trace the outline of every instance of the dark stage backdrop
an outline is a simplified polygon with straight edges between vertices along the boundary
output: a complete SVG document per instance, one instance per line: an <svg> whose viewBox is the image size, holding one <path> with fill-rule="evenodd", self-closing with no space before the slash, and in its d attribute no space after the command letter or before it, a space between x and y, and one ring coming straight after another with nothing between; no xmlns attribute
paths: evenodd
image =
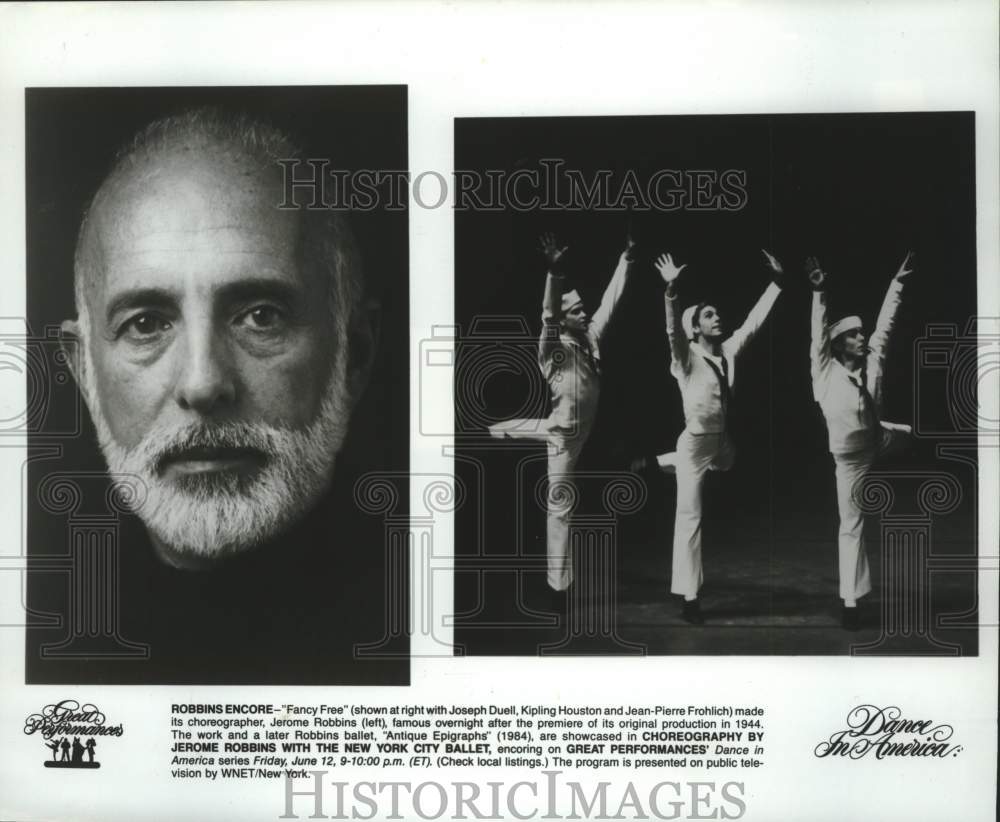
<svg viewBox="0 0 1000 822"><path fill-rule="evenodd" d="M829 275L829 318L859 313L870 331L886 289L908 250L916 251L916 272L909 278L887 356L884 419L921 425L913 450L894 466L952 471L964 491L958 510L935 521L936 548L975 554L975 421L954 415L958 389L967 408L975 405L975 380L958 386L930 368L917 373L918 342L933 324L953 325L960 338L976 314L974 115L950 113L463 119L456 121L456 170L514 172L520 169L544 171L545 161L558 160L590 182L600 170L609 170L613 193L631 170L642 187L659 170L745 171L745 201L739 210L644 210L625 200L606 208L465 208L456 213L456 321L467 336L476 321L502 314L522 318L531 337L538 336L545 269L536 238L551 230L568 246L567 272L593 313L631 230L640 247L636 270L601 346L603 369L600 412L580 468L622 468L631 454L671 451L684 425L679 389L669 373L663 310L663 284L651 261L664 250L688 266L678 282L681 306L707 299L719 307L732 332L770 281L761 248L769 249L785 266L787 284L766 325L741 358L736 382L731 432L739 454L732 472L709 485L705 500L706 528L765 550L777 540L836 541L836 496L824 421L811 395L808 348L811 293L802 268L807 255L817 255ZM462 385L462 362L473 348L459 346L457 436L473 441L485 431L484 419L524 416L524 399L531 391L542 398L537 409L547 414L547 388L537 369L481 375L476 395ZM662 543L662 561L668 570L675 481L652 477L649 503L631 519L632 534ZM544 511L523 532L487 523L487 552L544 551ZM475 553L480 513L466 508L459 512L456 533L457 553ZM963 460L941 460L936 450L964 434ZM459 630L473 653L480 633ZM539 191L524 184L521 199Z"/></svg>

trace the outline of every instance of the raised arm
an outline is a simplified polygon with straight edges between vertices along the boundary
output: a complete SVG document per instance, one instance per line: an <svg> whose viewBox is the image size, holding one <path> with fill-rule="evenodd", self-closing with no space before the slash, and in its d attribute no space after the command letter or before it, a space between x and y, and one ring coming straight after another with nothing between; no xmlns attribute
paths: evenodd
<svg viewBox="0 0 1000 822"><path fill-rule="evenodd" d="M623 292L633 267L635 245L630 236L626 241L626 248L622 253L611 280L605 290L600 304L591 319L590 328L591 334L599 341L614 311L615 307Z"/></svg>
<svg viewBox="0 0 1000 822"><path fill-rule="evenodd" d="M676 305L676 279L687 264L676 267L670 254L663 254L655 261L655 265L666 285L665 296L665 310L666 328L672 361L678 365L685 374L689 373L691 367L689 342L685 331L682 326L682 315Z"/></svg>
<svg viewBox="0 0 1000 822"><path fill-rule="evenodd" d="M550 233L540 237L541 250L548 266L542 308L542 330L540 338L538 355L540 365L544 368L545 363L550 359L554 350L559 344L562 309L561 303L565 285L562 269L563 256L569 247L559 248L554 235Z"/></svg>
<svg viewBox="0 0 1000 822"><path fill-rule="evenodd" d="M890 334L894 325L901 299L905 280L912 272L913 252L908 252L889 286L868 344L869 349L868 362L869 379L876 373L881 373Z"/></svg>
<svg viewBox="0 0 1000 822"><path fill-rule="evenodd" d="M771 273L772 281L747 316L744 322L731 336L724 344L734 357L750 342L764 323L780 293L783 274L782 266L776 259L766 251L762 250Z"/></svg>
<svg viewBox="0 0 1000 822"><path fill-rule="evenodd" d="M830 366L832 359L827 312L825 285L826 281L826 273L820 268L818 260L813 256L806 259L806 269L810 284L813 290L811 320L810 365L814 397L819 402L823 375Z"/></svg>

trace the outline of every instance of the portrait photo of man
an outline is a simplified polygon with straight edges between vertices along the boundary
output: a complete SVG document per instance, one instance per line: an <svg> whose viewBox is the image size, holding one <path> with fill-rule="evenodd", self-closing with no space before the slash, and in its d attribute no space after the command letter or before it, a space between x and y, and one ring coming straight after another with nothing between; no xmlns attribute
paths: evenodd
<svg viewBox="0 0 1000 822"><path fill-rule="evenodd" d="M345 86L297 88L29 89L26 95L28 238L28 329L61 387L35 419L25 475L29 554L26 678L28 682L171 683L408 684L404 565L386 555L383 522L354 501L364 477L407 471L407 218L405 204L369 195L358 208L345 181L357 172L406 175L406 88Z"/></svg>

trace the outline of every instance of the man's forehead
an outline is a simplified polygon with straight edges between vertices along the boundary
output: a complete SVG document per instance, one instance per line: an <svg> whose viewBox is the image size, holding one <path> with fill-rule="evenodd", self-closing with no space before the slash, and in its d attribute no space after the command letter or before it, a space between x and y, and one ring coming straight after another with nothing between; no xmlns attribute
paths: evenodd
<svg viewBox="0 0 1000 822"><path fill-rule="evenodd" d="M263 260L276 269L294 268L299 229L298 216L294 211L277 209L281 178L274 172L227 156L195 155L189 152L173 152L167 155L150 157L110 180L96 201L84 242L97 272L112 280L160 268L182 273L189 267L192 272L259 264Z"/></svg>
<svg viewBox="0 0 1000 822"><path fill-rule="evenodd" d="M173 233L241 227L278 238L290 230L292 213L277 208L281 192L277 168L264 168L218 153L199 156L192 153L174 151L145 158L107 183L95 205L98 210L98 225L102 239L133 240L142 238L151 233Z"/></svg>

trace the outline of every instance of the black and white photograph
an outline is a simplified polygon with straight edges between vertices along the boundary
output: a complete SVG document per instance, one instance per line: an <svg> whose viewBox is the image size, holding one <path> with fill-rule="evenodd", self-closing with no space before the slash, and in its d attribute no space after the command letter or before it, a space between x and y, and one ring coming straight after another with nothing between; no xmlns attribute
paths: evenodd
<svg viewBox="0 0 1000 822"><path fill-rule="evenodd" d="M1000 433L1000 27L995 0L929 2L552 0L112 3L0 3L0 783L0 819L130 822L303 819L876 821L996 820Z"/></svg>
<svg viewBox="0 0 1000 822"><path fill-rule="evenodd" d="M457 339L455 377L456 473L481 501L456 512L456 644L468 654L896 654L960 656L977 654L976 258L973 113L938 113L458 119L456 126L455 278Z"/></svg>
<svg viewBox="0 0 1000 822"><path fill-rule="evenodd" d="M407 167L406 88L399 86L219 88L31 88L26 90L27 280L28 351L39 374L24 478L29 559L25 675L28 683L175 684L408 684L405 585L405 559L387 560L383 523L355 502L364 476L400 475L408 467L408 268L406 203L348 201L335 183L364 171L405 175Z"/></svg>

